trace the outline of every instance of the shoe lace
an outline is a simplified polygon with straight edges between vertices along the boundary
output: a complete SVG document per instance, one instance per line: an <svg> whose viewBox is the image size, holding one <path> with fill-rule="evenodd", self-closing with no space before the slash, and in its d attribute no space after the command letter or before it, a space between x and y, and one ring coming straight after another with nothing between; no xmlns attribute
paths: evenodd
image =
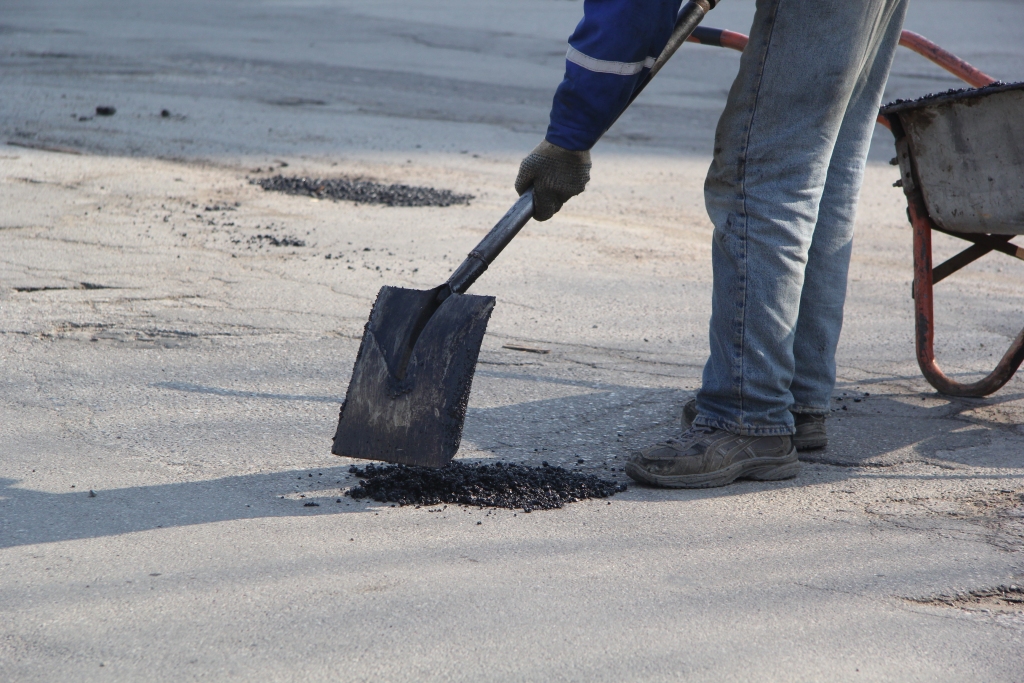
<svg viewBox="0 0 1024 683"><path fill-rule="evenodd" d="M683 443L700 441L703 437L714 433L716 430L710 427L699 425L690 425L682 434L679 439L670 439L666 442L671 443L679 442Z"/></svg>

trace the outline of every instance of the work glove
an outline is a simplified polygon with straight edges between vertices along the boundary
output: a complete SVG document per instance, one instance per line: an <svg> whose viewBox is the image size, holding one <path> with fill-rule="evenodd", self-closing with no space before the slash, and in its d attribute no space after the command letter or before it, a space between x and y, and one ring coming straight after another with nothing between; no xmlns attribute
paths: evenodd
<svg viewBox="0 0 1024 683"><path fill-rule="evenodd" d="M533 186L534 192L534 220L547 221L557 212L568 199L583 192L590 178L591 160L589 151L571 151L550 143L544 140L522 161L515 183L515 189L521 195Z"/></svg>

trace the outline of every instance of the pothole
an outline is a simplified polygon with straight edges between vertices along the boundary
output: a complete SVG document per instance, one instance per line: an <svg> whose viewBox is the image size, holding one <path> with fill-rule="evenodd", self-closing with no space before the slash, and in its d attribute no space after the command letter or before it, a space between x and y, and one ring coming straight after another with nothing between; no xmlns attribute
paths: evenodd
<svg viewBox="0 0 1024 683"><path fill-rule="evenodd" d="M1024 587L1016 585L1004 585L996 588L977 590L951 595L941 595L924 598L907 598L909 602L925 605L951 608L974 612L1003 613L1024 613Z"/></svg>
<svg viewBox="0 0 1024 683"><path fill-rule="evenodd" d="M362 480L359 485L348 491L348 495L356 499L370 498L379 502L426 506L444 503L480 507L519 509L526 511L562 508L565 504L591 498L607 498L627 489L626 485L604 480L594 476L547 465L537 468L512 463L472 464L453 462L442 468L410 467L401 465L353 467L348 471Z"/></svg>
<svg viewBox="0 0 1024 683"><path fill-rule="evenodd" d="M81 282L73 285L41 286L31 286L13 287L14 291L21 293L26 293L46 291L79 290L88 290L117 289L114 287L86 282Z"/></svg>
<svg viewBox="0 0 1024 683"><path fill-rule="evenodd" d="M325 199L350 201L363 204L379 204L394 207L446 207L468 203L474 196L467 194L460 194L447 190L398 184L382 184L362 178L339 177L331 178L289 177L277 175L249 181L268 191Z"/></svg>
<svg viewBox="0 0 1024 683"><path fill-rule="evenodd" d="M53 328L52 332L45 332L38 335L40 339L112 343L143 347L159 346L166 348L176 347L199 340L201 335L188 331L156 328L142 329L131 329L118 327L107 323L83 323L63 322Z"/></svg>

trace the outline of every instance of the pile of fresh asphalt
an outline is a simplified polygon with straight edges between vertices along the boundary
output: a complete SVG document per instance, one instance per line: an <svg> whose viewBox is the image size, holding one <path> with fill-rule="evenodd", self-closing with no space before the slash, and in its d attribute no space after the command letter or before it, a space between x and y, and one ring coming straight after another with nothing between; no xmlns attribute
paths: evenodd
<svg viewBox="0 0 1024 683"><path fill-rule="evenodd" d="M442 468L411 467L402 465L351 467L349 472L362 479L361 483L347 494L356 499L369 498L380 502L426 506L444 503L470 506L519 509L529 513L533 510L562 508L565 504L591 498L605 498L626 490L626 485L600 479L595 476L546 465L538 468L511 463L471 464L453 462Z"/></svg>
<svg viewBox="0 0 1024 683"><path fill-rule="evenodd" d="M268 191L325 199L351 201L364 204L378 204L394 207L445 207L468 203L474 196L445 190L396 184L387 185L360 178L339 177L335 178L288 177L280 175L250 181Z"/></svg>

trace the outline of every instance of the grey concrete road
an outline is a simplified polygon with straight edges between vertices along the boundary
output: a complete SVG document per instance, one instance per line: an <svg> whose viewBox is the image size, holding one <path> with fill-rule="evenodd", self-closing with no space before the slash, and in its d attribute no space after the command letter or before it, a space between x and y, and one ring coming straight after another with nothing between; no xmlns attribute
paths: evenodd
<svg viewBox="0 0 1024 683"><path fill-rule="evenodd" d="M828 450L808 454L799 479L702 491L662 491L635 486L611 499L542 512L398 508L346 498L351 461L329 455L330 439L367 312L380 285L434 286L510 204L516 162L542 135L567 36L582 10L577 1L272 2L5 2L0 24L0 345L0 679L14 681L289 680L614 681L1023 681L1024 611L993 590L1024 583L1024 379L983 400L952 400L931 392L914 362L909 232L884 130L878 135L863 194ZM530 225L475 288L498 297L474 386L461 458L561 464L618 479L628 449L677 432L679 407L700 383L710 299L709 229L700 193L713 127L738 59L734 53L689 44L596 152L593 186L553 221ZM947 370L965 378L990 367L1021 328L1022 266L991 256L938 287L938 354ZM962 3L914 0L908 24L998 78L1018 81L1024 74L1024 3L990 0ZM470 206L410 209L337 203L266 193L249 181L277 173L354 175L472 193ZM911 53L900 54L890 86L893 98L955 87L957 83ZM707 23L746 31L753 3L726 0ZM263 235L300 239L305 246L277 246ZM504 348L511 343L546 349L543 356ZM97 104L117 107L114 117L93 116Z"/></svg>

